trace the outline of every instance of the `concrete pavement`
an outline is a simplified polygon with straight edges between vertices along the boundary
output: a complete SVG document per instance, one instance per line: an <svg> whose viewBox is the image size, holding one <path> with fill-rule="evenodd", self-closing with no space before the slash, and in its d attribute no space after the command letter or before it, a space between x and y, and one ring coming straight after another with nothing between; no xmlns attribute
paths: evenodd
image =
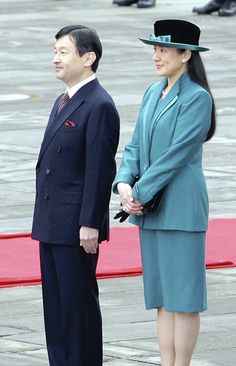
<svg viewBox="0 0 236 366"><path fill-rule="evenodd" d="M192 0L158 0L155 8L138 10L135 6L122 8L113 6L111 0L0 0L0 17L2 45L0 63L1 90L0 95L0 203L0 232L30 232L34 197L34 167L49 111L56 96L64 89L64 85L55 79L52 63L54 34L62 26L75 23L89 25L96 29L103 42L104 54L98 73L99 80L113 95L121 116L121 138L117 159L119 165L123 149L132 132L143 92L147 85L156 78L151 59L152 50L136 39L145 36L152 32L152 25L156 19L179 18L197 23L202 29L201 44L212 49L203 55L218 113L218 125L216 137L205 145L204 165L211 203L210 217L236 217L236 121L236 67L235 34L236 17L198 16L191 12L192 7L197 4ZM147 311L143 308L142 277L132 277L99 281L104 325L104 364L110 366L148 366L161 364L156 339L155 311ZM30 286L0 289L0 366L47 366L42 316L41 286ZM202 315L202 327L192 366L236 366L236 268L220 270L211 270L207 272L208 286L209 310ZM111 202L111 218L117 209L119 202L113 194Z"/></svg>

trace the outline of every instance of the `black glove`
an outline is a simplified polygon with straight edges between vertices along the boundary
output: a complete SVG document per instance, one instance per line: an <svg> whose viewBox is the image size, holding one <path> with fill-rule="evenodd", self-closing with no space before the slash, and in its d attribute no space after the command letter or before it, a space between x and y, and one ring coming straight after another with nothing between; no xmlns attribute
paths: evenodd
<svg viewBox="0 0 236 366"><path fill-rule="evenodd" d="M114 219L118 219L120 218L119 222L121 222L121 223L125 221L128 217L129 215L126 211L122 210L120 210L114 217Z"/></svg>

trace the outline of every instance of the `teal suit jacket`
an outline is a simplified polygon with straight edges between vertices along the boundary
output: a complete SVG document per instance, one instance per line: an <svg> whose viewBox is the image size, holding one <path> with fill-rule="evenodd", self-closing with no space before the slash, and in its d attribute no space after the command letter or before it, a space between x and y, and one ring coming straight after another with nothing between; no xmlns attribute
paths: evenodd
<svg viewBox="0 0 236 366"><path fill-rule="evenodd" d="M167 83L166 77L162 81L150 85L144 95L135 130L130 143L125 147L124 156L120 167L113 184L113 191L117 193L117 183L124 182L132 185L136 176L140 177L139 181L133 186L133 196L143 204L149 201L161 188L166 187L158 212L148 213L142 216L131 216L129 221L147 229L198 231L206 231L208 222L208 195L202 167L202 147L211 124L212 98L206 90L190 79L189 74L185 73L178 80L164 99L160 99L162 91Z"/></svg>

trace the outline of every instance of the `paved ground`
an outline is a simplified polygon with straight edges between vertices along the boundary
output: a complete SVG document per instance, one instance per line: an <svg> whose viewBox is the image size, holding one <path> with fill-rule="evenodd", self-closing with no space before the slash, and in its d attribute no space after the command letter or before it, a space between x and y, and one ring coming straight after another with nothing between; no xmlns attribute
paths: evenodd
<svg viewBox="0 0 236 366"><path fill-rule="evenodd" d="M121 139L117 160L119 164L122 151L132 132L140 101L145 87L156 78L151 59L151 48L138 41L136 37L148 35L156 18L180 18L196 22L203 30L201 45L210 46L212 51L203 55L213 93L215 97L218 115L218 127L216 137L205 146L204 164L211 204L210 217L236 217L236 121L236 68L235 31L236 17L224 18L216 16L196 16L190 11L196 3L192 0L158 0L155 8L142 10L135 7L121 8L112 5L110 0L0 0L1 46L0 71L1 86L0 99L0 157L0 233L30 231L34 196L34 168L47 117L54 99L65 87L55 79L51 61L53 56L53 37L57 30L64 25L75 23L85 24L96 28L103 42L104 54L98 74L100 81L113 95L121 116ZM104 321L104 340L105 364L109 366L148 366L160 364L156 335L155 312L144 310L141 277L100 280L101 301ZM40 286L0 289L0 366L40 366L47 365L42 318ZM236 273L236 269L208 270L208 287L209 309L202 317L201 336L191 366L236 366ZM117 197L112 196L111 207L112 217L118 206Z"/></svg>

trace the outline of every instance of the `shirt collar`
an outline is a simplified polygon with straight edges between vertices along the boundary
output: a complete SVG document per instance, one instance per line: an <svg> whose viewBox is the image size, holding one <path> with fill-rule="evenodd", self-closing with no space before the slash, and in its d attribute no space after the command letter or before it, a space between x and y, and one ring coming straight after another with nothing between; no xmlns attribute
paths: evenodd
<svg viewBox="0 0 236 366"><path fill-rule="evenodd" d="M76 84L72 87L71 88L67 88L67 90L66 90L68 93L70 98L72 98L75 93L81 88L88 83L93 80L96 79L96 75L94 74L92 74L92 75Z"/></svg>

